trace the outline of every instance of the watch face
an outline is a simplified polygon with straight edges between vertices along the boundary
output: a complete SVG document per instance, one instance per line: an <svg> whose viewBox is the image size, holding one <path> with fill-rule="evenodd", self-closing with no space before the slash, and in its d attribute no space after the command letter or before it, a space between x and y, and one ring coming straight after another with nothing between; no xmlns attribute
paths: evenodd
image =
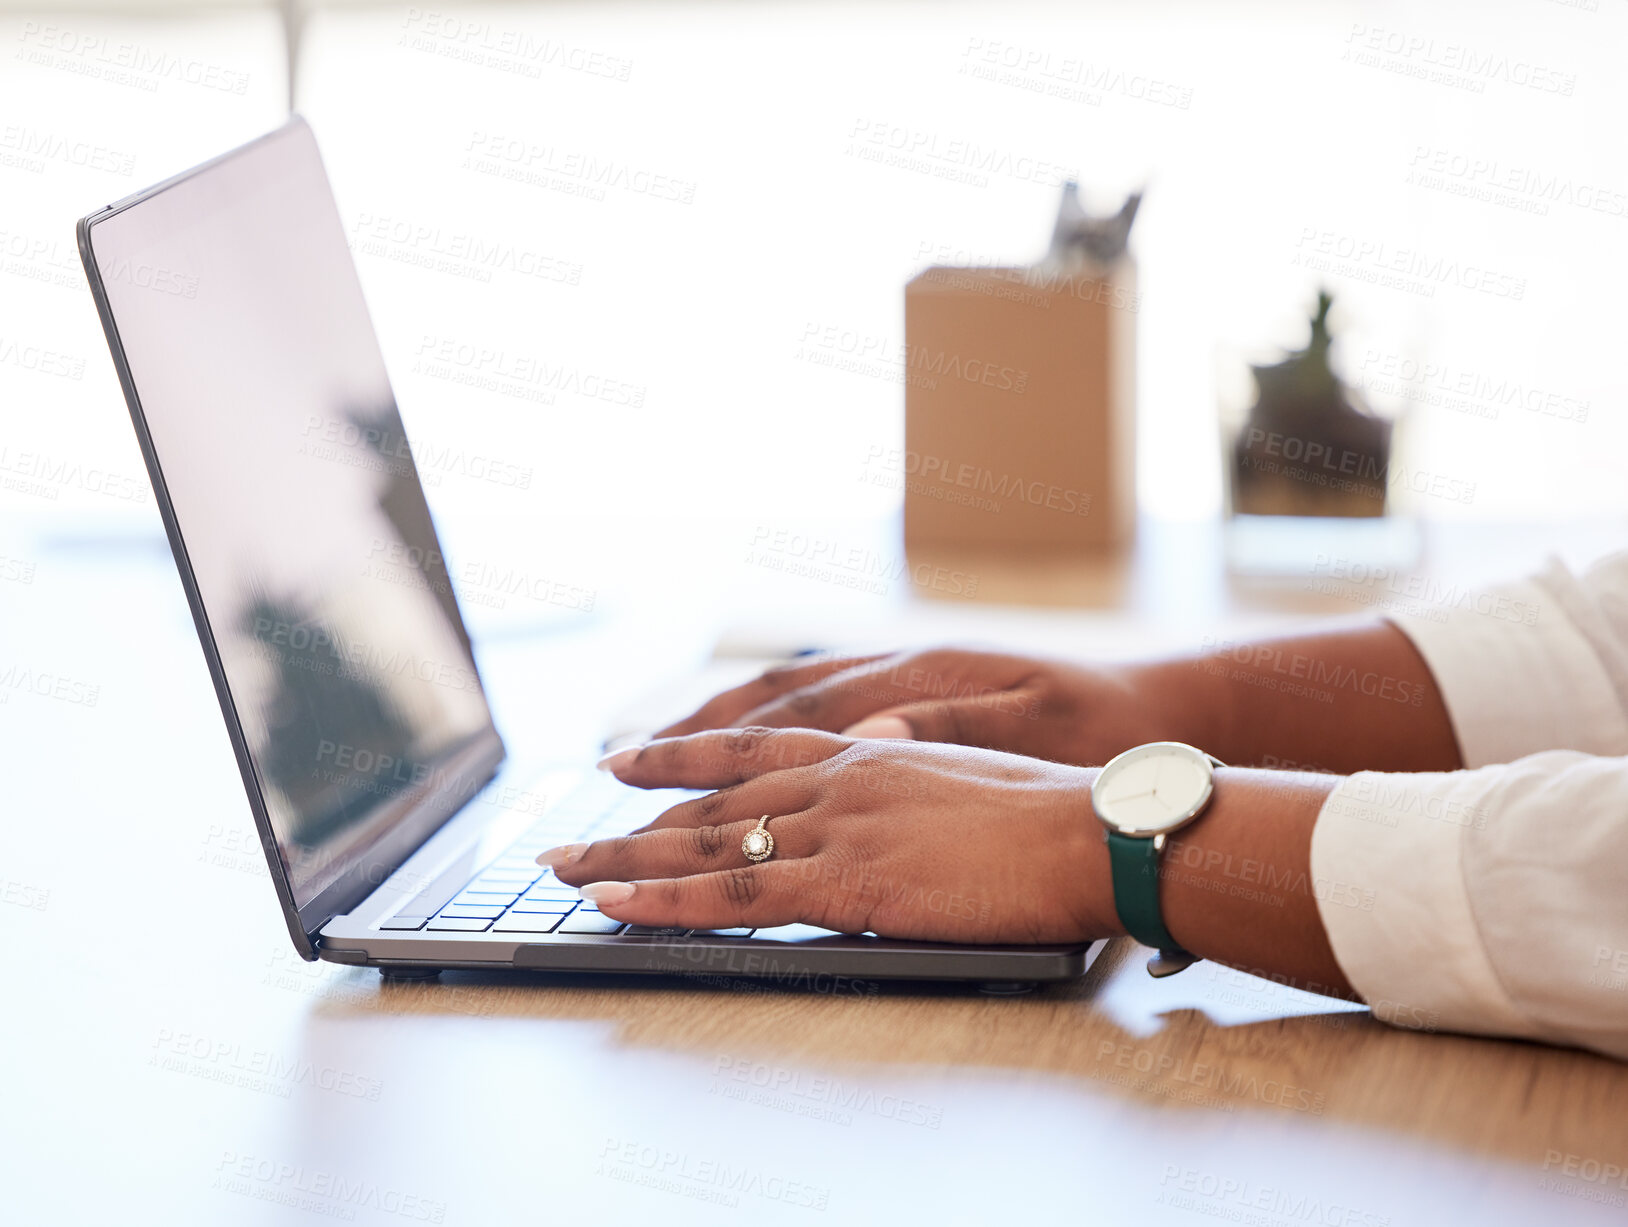
<svg viewBox="0 0 1628 1227"><path fill-rule="evenodd" d="M1111 760L1100 773L1093 789L1093 805L1100 819L1109 827L1124 834L1150 836L1173 830L1195 817L1207 802L1212 788L1211 762L1203 753L1182 743L1162 742L1135 747Z"/></svg>

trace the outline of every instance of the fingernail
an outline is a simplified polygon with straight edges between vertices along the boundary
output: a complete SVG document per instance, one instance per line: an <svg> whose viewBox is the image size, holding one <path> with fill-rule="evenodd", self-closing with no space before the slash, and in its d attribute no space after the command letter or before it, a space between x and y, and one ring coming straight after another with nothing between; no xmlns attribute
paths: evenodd
<svg viewBox="0 0 1628 1227"><path fill-rule="evenodd" d="M556 871L569 865L580 859L589 846L585 843L575 843L552 848L538 855L535 861Z"/></svg>
<svg viewBox="0 0 1628 1227"><path fill-rule="evenodd" d="M599 770L614 774L631 763L638 755L642 747L632 746L610 753L601 758L596 765Z"/></svg>
<svg viewBox="0 0 1628 1227"><path fill-rule="evenodd" d="M584 900L602 907L619 905L629 900L635 892L635 884L626 882L612 881L590 883L582 887L579 892Z"/></svg>
<svg viewBox="0 0 1628 1227"><path fill-rule="evenodd" d="M857 738L904 739L913 739L913 731L908 721L901 717L890 715L878 715L865 718L843 730L843 735Z"/></svg>

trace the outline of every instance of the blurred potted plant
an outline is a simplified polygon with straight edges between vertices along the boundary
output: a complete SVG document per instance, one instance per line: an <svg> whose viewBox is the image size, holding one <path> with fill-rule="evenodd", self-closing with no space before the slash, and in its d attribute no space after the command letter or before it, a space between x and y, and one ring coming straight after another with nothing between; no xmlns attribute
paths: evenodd
<svg viewBox="0 0 1628 1227"><path fill-rule="evenodd" d="M1323 290L1310 323L1310 342L1274 364L1251 365L1257 396L1232 442L1230 460L1231 509L1234 515L1317 517L1377 517L1386 514L1393 422L1372 413L1357 393L1346 387L1332 368L1329 355L1333 340L1327 323L1333 297Z"/></svg>

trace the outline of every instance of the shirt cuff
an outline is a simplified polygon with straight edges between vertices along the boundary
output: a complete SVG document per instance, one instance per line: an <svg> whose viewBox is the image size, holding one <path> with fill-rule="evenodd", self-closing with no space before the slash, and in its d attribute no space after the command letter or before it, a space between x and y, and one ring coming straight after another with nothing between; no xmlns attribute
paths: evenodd
<svg viewBox="0 0 1628 1227"><path fill-rule="evenodd" d="M1484 800L1495 772L1397 774L1366 772L1350 776L1326 799L1313 830L1311 845L1313 888L1336 961L1377 1019L1407 1028L1527 1036L1534 1027L1514 1006L1489 960L1474 918L1461 865L1461 833L1469 826L1486 823Z"/></svg>
<svg viewBox="0 0 1628 1227"><path fill-rule="evenodd" d="M1628 718L1594 647L1567 615L1556 595L1540 581L1530 580L1493 591L1472 594L1431 616L1395 615L1389 619L1406 634L1424 658L1443 697L1466 767L1509 762L1544 749L1573 749L1599 755L1620 755L1628 745Z"/></svg>

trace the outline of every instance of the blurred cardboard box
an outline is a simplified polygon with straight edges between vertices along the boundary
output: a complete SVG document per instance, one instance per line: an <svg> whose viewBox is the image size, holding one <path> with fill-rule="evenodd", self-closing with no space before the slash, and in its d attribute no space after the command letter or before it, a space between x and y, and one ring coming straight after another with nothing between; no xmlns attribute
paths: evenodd
<svg viewBox="0 0 1628 1227"><path fill-rule="evenodd" d="M1134 348L1139 301L1134 260L1124 257L1095 275L1050 273L1045 268L928 268L906 287L906 447L902 463L906 551L916 547L993 546L1048 550L1115 546L1130 539L1134 520Z"/></svg>

